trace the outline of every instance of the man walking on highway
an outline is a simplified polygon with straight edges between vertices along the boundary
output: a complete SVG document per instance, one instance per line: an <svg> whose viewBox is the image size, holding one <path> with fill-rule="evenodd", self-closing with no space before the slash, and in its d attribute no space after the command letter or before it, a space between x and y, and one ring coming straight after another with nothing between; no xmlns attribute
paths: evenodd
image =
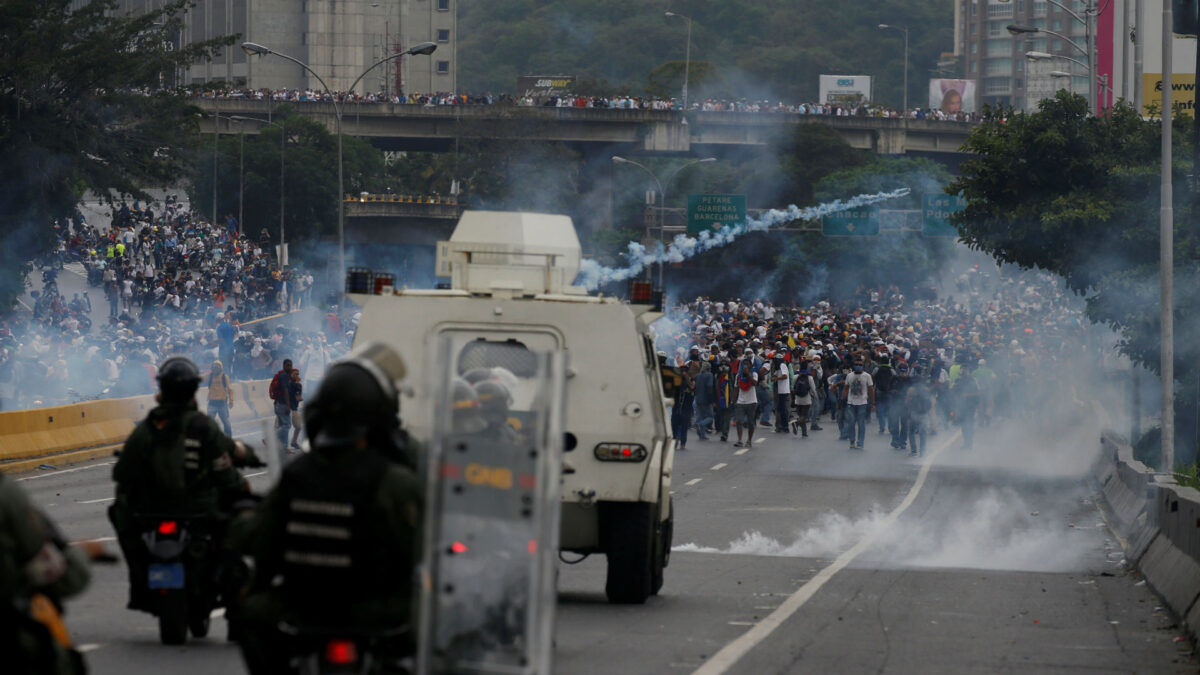
<svg viewBox="0 0 1200 675"><path fill-rule="evenodd" d="M755 359L753 350L748 347L739 363L736 378L736 386L737 396L734 417L734 421L737 426L737 432L738 440L733 447L751 447L755 430L757 402L756 388L759 378L759 374L755 368ZM744 428L747 432L746 443L742 442Z"/></svg>
<svg viewBox="0 0 1200 675"><path fill-rule="evenodd" d="M864 364L860 361L856 361L853 366L853 372L847 375L843 387L843 398L847 406L846 415L850 438L850 449L863 449L867 424L870 413L875 410L875 389L873 380L870 374L864 372Z"/></svg>

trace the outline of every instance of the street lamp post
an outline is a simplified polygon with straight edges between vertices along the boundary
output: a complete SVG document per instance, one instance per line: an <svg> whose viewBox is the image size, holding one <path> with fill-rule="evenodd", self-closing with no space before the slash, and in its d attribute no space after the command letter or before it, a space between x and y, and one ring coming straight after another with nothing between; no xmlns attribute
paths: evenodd
<svg viewBox="0 0 1200 675"><path fill-rule="evenodd" d="M281 269L286 263L285 247L286 243L285 236L285 153L286 130L283 125L266 120L237 116L232 119L257 122L276 127L280 130L280 179L279 183L280 203L280 216L279 227L280 247L278 257Z"/></svg>
<svg viewBox="0 0 1200 675"><path fill-rule="evenodd" d="M294 57L274 51L267 47L253 42L243 42L241 48L249 55L274 55L294 63L315 77L332 100L335 112L337 143L338 187L338 233L339 255L339 280L344 280L345 275L344 204L343 133L342 123L343 111L342 102L332 91L324 80L311 67ZM423 42L404 51L390 55L378 60L362 72L353 82L347 91L352 93L358 84L375 67L401 57L414 54L427 55L431 54L438 48L435 42Z"/></svg>
<svg viewBox="0 0 1200 675"><path fill-rule="evenodd" d="M659 208L659 219L660 240L665 239L665 219L666 197L665 186L669 186L672 179L682 170L695 164L701 163L714 162L717 158L711 157L694 160L678 167L668 174L665 180L660 181L656 174L647 167L641 163L618 156L613 156L612 161L621 164L631 164L643 170L653 179L659 190L661 204ZM658 286L661 291L663 281L663 262L659 261L659 270ZM649 269L646 274L649 275Z"/></svg>
<svg viewBox="0 0 1200 675"><path fill-rule="evenodd" d="M879 30L894 29L903 32L904 36L904 68L903 85L904 89L903 94L903 113L906 117L908 113L908 82L909 60L909 30L904 27L892 26L888 24L878 24Z"/></svg>
<svg viewBox="0 0 1200 675"><path fill-rule="evenodd" d="M685 19L687 23L687 41L685 49L685 74L682 91L683 97L683 109L685 113L688 109L689 97L689 90L688 86L689 82L690 66L690 50L692 26L692 20L690 17L670 11L666 11L664 16L671 17L679 17ZM686 116L683 121L686 123Z"/></svg>
<svg viewBox="0 0 1200 675"><path fill-rule="evenodd" d="M1089 82L1088 95L1088 103L1094 115L1097 111L1097 92L1099 80L1097 73L1097 60L1095 56L1095 32L1093 23L1099 12L1096 0L1088 0L1083 17L1057 0L1046 0L1070 15L1085 27L1086 37L1086 48L1065 35L1051 30L1021 25L1009 25L1005 28L1013 35L1033 33L1043 33L1057 37L1065 41L1078 51L1085 55Z"/></svg>
<svg viewBox="0 0 1200 675"><path fill-rule="evenodd" d="M239 122L239 206L238 223L239 233L243 232L244 214L244 131L241 126L241 122L250 118L222 115L214 112L214 125L215 133L219 133L220 118ZM217 152L214 144L214 179L213 216L215 225L218 218L217 207Z"/></svg>

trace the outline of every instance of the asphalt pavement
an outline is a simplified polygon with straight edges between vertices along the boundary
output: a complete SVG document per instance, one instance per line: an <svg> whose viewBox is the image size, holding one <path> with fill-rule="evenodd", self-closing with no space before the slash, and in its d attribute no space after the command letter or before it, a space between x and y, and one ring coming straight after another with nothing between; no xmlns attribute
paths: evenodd
<svg viewBox="0 0 1200 675"><path fill-rule="evenodd" d="M957 429L942 429L921 459L893 450L871 422L864 451L850 451L829 424L806 439L761 428L752 448L693 438L676 459L673 487L676 508L675 543L662 592L642 606L616 606L605 603L603 555L560 568L554 673L1045 673L1195 673L1199 665L1177 621L1125 561L1084 476L1098 450L1098 410L1069 409L1054 424L1008 423L981 430L974 450L963 450ZM238 651L223 641L224 625L215 621L212 636L181 647L160 646L153 617L124 610L127 591L124 566L98 568L90 590L68 605L68 622L94 673L242 673ZM104 511L111 502L110 461L21 476L22 484L73 539L106 538L116 548ZM267 476L253 471L252 485L265 490Z"/></svg>

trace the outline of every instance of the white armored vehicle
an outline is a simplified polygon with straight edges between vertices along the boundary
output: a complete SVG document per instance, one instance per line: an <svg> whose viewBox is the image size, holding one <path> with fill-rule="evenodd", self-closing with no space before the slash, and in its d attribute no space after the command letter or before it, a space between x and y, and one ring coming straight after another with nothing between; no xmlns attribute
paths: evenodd
<svg viewBox="0 0 1200 675"><path fill-rule="evenodd" d="M409 433L422 442L431 440L437 379L446 377L438 354L449 343L457 353L450 355L460 376L475 368L504 368L518 379L528 376L529 362L521 353L563 351L567 354L565 423L566 448L562 494L560 550L580 554L605 553L608 561L606 592L611 603L640 603L660 589L670 552L673 516L669 487L675 446L671 436L662 373L648 327L660 314L650 305L627 304L617 299L590 295L581 287L571 285L579 271L582 252L570 217L548 214L465 211L450 240L438 244L438 274L452 279L448 289L393 289L390 276L354 269L348 276L348 291L363 310L354 341L382 341L395 347L417 371L410 380L415 391L402 405L402 416Z"/></svg>

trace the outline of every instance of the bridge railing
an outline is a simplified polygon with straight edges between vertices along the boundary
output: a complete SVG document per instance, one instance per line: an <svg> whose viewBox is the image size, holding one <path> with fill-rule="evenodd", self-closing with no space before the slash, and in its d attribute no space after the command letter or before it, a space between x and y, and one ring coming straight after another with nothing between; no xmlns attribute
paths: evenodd
<svg viewBox="0 0 1200 675"><path fill-rule="evenodd" d="M404 195L387 193L381 194L360 193L360 195L346 194L343 201L358 203L394 203L458 205L457 196L427 195Z"/></svg>

